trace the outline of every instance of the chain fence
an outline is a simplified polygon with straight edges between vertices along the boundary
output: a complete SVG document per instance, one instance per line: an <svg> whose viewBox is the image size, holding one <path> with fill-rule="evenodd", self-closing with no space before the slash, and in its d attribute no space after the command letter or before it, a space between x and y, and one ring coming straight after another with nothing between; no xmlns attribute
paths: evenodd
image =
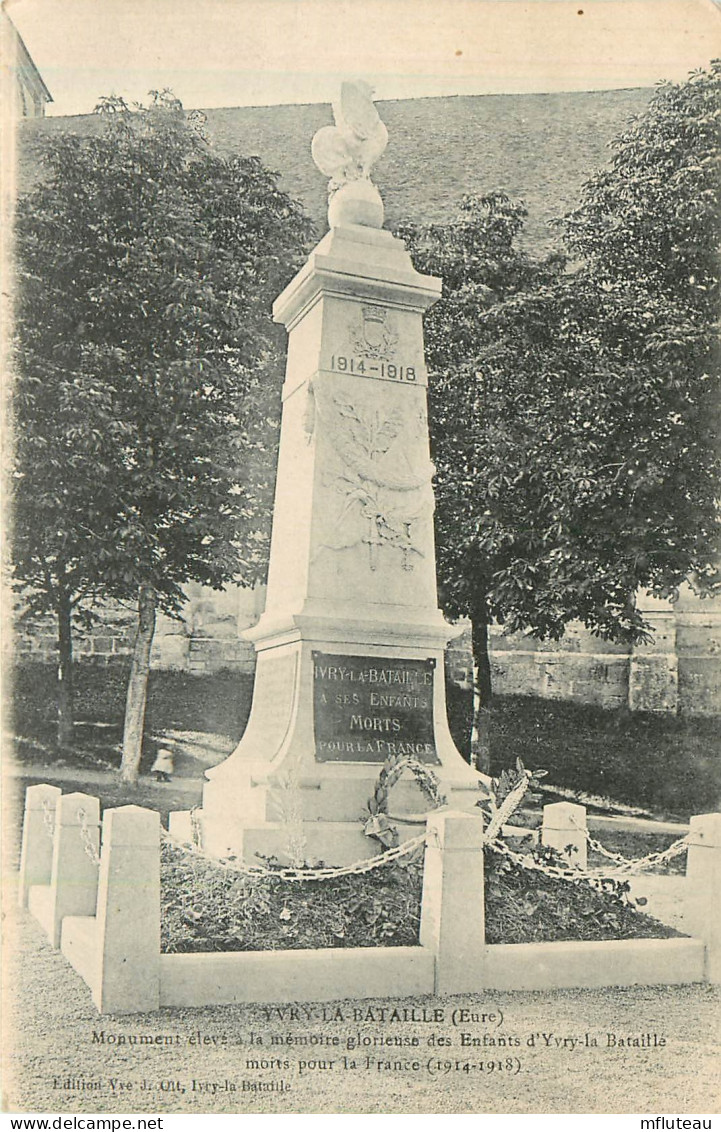
<svg viewBox="0 0 721 1132"><path fill-rule="evenodd" d="M423 833L383 852L374 857L361 859L349 865L314 867L247 865L234 859L222 858L206 853L202 848L202 830L197 807L193 807L190 813L192 843L182 841L163 830L161 836L165 843L181 851L243 876L264 877L275 877L292 882L304 882L339 878L344 876L365 874L393 863L418 851L428 843L428 832ZM484 836L484 844L492 844L509 817L519 805L529 786L529 778L525 777L516 786L493 816L492 820Z"/></svg>
<svg viewBox="0 0 721 1132"><path fill-rule="evenodd" d="M165 844L231 872L258 878L277 878L293 882L303 882L334 879L340 877L367 873L411 855L426 844L426 832L372 858L366 858L345 866L299 867L275 867L264 865L248 865L234 859L213 856L197 846L181 841L164 830L160 833L162 840Z"/></svg>
<svg viewBox="0 0 721 1132"><path fill-rule="evenodd" d="M529 788L530 782L530 777L524 773L524 776L507 795L500 807L496 809L484 834L484 844L492 845L500 835L504 826L518 807Z"/></svg>
<svg viewBox="0 0 721 1132"><path fill-rule="evenodd" d="M44 801L42 805L42 809L43 825L46 833L51 840L54 840L55 826L55 812L48 802Z"/></svg>
<svg viewBox="0 0 721 1132"><path fill-rule="evenodd" d="M483 844L525 869L544 873L553 878L571 881L586 880L597 888L603 881L631 876L668 863L688 849L688 835L681 837L664 850L650 853L640 858L627 858L606 848L571 817L571 824L585 836L589 848L610 862L613 868L583 868L577 864L560 865L539 861L533 855L513 850L502 838L502 830L511 814L518 806L528 787L528 780L519 783L493 815L483 837ZM418 853L428 842L427 831L373 857L364 858L343 866L275 866L267 864L250 865L231 857L218 857L202 849L202 827L196 806L190 813L192 843L184 841L161 829L161 841L174 849L241 876L260 878L276 878L291 882L310 882L366 874ZM100 856L90 831L90 823L84 807L78 807L79 834L85 853L95 865L100 865ZM55 831L55 813L47 801L43 806L43 822L47 835L53 840Z"/></svg>
<svg viewBox="0 0 721 1132"><path fill-rule="evenodd" d="M90 824L86 810L82 806L77 809L76 815L79 825L78 833L85 852L95 865L100 865L100 857L90 833ZM56 822L55 811L48 802L43 802L42 811L43 825L48 837L54 841Z"/></svg>
<svg viewBox="0 0 721 1132"><path fill-rule="evenodd" d="M664 850L652 852L641 858L626 858L622 855L608 850L571 816L571 822L574 827L585 836L589 848L601 856L614 863L616 867L612 872L620 875L644 872L660 865L668 864L671 860L687 851L688 847L688 838L687 834L675 841ZM586 870L592 874L598 874L601 870Z"/></svg>
<svg viewBox="0 0 721 1132"><path fill-rule="evenodd" d="M578 865L571 864L564 866L538 861L533 856L515 851L498 838L490 848L522 867L530 871L540 872L553 878L574 882L582 881L602 891L609 882L622 880L641 873L657 864L664 863L687 850L686 838L680 840L661 853L650 854L646 857L632 860L604 851L615 863L615 868L585 869Z"/></svg>
<svg viewBox="0 0 721 1132"><path fill-rule="evenodd" d="M100 858L90 833L90 827L87 814L83 807L79 807L77 813L77 817L80 823L79 832L80 837L85 853L95 865L100 865Z"/></svg>
<svg viewBox="0 0 721 1132"><path fill-rule="evenodd" d="M527 782L518 784L494 816L483 837L483 844L496 851L523 868L543 873L554 878L572 881L584 880L596 887L602 886L604 880L611 880L641 872L666 863L685 852L688 846L687 836L680 838L665 850L649 854L645 857L629 859L608 850L579 826L587 837L590 847L613 863L614 868L585 869L572 863L565 866L538 861L532 855L512 850L501 837L501 831L509 816L517 807L527 788ZM164 842L178 850L205 860L210 863L241 875L257 877L275 877L290 881L313 881L367 873L410 855L426 844L428 839L427 832L371 858L365 858L347 866L299 867L276 867L265 865L248 865L231 858L221 858L208 853L201 848L200 835L200 823L197 814L191 814L191 825L194 844L182 841L163 831L162 836Z"/></svg>
<svg viewBox="0 0 721 1132"><path fill-rule="evenodd" d="M566 867L540 862L530 855L513 850L503 841L497 838L489 847L516 864L530 871L541 872L554 878L575 881L589 879L590 875L579 868L570 865Z"/></svg>

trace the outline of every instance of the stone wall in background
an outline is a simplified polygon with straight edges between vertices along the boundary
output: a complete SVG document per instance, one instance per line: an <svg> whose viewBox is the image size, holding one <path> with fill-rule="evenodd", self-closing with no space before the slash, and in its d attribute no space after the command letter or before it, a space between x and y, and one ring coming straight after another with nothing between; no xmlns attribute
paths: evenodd
<svg viewBox="0 0 721 1132"><path fill-rule="evenodd" d="M570 624L562 641L540 642L521 634L505 635L501 627L491 629L491 652L494 686L498 693L527 695L589 703L611 708L627 705L633 711L712 715L721 713L721 600L700 600L685 586L675 604L640 597L639 603L655 630L652 643L628 647L599 640L577 623ZM466 630L449 648L449 667L452 678L461 684L471 681L470 633Z"/></svg>
<svg viewBox="0 0 721 1132"><path fill-rule="evenodd" d="M561 642L540 642L521 634L506 635L498 625L491 630L494 687L499 694L529 695L588 703L611 708L625 705L636 711L710 715L721 714L721 600L700 600L686 586L675 604L645 599L640 601L656 631L652 643L629 648L598 640L577 623L571 624ZM256 622L264 605L265 589L216 592L197 586L190 589L186 617L181 621L160 617L152 657L153 667L203 673L229 669L252 673L254 666L254 649L238 634ZM131 654L136 618L134 609L116 606L105 609L101 624L88 636L75 638L76 659L103 664ZM20 657L53 663L57 657L53 623L45 622L17 633L15 644ZM472 663L468 628L448 646L449 674L457 683L471 685Z"/></svg>
<svg viewBox="0 0 721 1132"><path fill-rule="evenodd" d="M250 590L231 588L223 592L216 592L197 585L188 587L189 600L182 621L159 614L150 663L154 668L204 673L232 669L252 673L255 665L255 649L239 635L243 630L256 622L263 607L264 589ZM101 621L89 634L76 633L74 639L74 658L80 662L107 663L131 656L138 612L130 606L110 602L101 613ZM50 663L56 662L56 630L52 619L42 619L31 625L21 625L16 632L14 644L16 654L21 658Z"/></svg>

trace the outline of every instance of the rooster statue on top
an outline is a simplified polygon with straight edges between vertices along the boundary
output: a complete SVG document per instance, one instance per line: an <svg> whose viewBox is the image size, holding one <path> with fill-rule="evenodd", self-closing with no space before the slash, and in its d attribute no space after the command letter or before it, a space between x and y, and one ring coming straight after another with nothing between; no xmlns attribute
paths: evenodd
<svg viewBox="0 0 721 1132"><path fill-rule="evenodd" d="M381 227L383 222L383 205L377 189L370 179L371 168L385 150L389 135L372 100L373 89L365 81L358 80L342 82L339 98L332 103L335 126L322 127L314 136L311 149L314 162L323 174L329 177L329 220L332 228L341 223L358 223L373 227Z"/></svg>

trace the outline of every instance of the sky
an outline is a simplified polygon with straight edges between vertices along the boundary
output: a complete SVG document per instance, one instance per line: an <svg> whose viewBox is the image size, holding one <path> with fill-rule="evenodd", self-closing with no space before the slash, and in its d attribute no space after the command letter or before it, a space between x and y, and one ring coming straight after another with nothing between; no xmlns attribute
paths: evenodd
<svg viewBox="0 0 721 1132"><path fill-rule="evenodd" d="M187 108L332 101L342 78L362 77L373 84L377 100L434 95L609 89L652 85L661 78L680 80L721 53L721 9L714 0L121 0L4 0L54 100L46 109L49 116L90 113L101 95L115 93L129 100L144 100L148 90L170 87Z"/></svg>

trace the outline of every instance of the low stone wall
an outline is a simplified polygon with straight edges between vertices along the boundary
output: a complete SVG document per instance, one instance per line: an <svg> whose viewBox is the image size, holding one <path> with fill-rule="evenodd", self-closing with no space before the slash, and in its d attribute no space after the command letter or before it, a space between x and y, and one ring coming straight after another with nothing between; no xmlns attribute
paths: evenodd
<svg viewBox="0 0 721 1132"><path fill-rule="evenodd" d="M159 614L151 656L151 667L203 674L229 669L252 674L255 666L254 647L240 636L242 630L255 623L262 609L265 591L232 588L217 592L195 585L188 587L189 600L181 620ZM131 607L109 601L100 612L100 623L89 633L76 632L73 642L74 658L83 663L106 664L131 655L137 623L137 611ZM57 660L57 631L52 618L43 618L17 629L14 643L15 653L19 658L54 664Z"/></svg>
<svg viewBox="0 0 721 1132"><path fill-rule="evenodd" d="M97 663L107 663L130 653L137 619L137 611L114 603L108 603L100 612L101 622L89 633L75 633L73 641L75 659ZM57 625L51 617L36 618L31 623L21 622L16 629L14 643L15 654L20 658L51 664L57 663Z"/></svg>

